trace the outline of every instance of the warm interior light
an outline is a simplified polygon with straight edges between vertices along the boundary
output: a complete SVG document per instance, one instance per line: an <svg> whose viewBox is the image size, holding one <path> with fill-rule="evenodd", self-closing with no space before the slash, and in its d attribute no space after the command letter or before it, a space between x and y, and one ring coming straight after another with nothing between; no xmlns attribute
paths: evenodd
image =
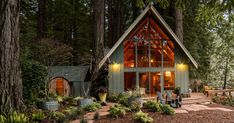
<svg viewBox="0 0 234 123"><path fill-rule="evenodd" d="M113 65L112 63L113 69L113 71L118 71L118 70L120 66L120 64L114 63Z"/></svg>
<svg viewBox="0 0 234 123"><path fill-rule="evenodd" d="M152 63L155 61L152 59L149 61Z"/></svg>
<svg viewBox="0 0 234 123"><path fill-rule="evenodd" d="M178 67L181 69L185 68L184 67L184 64L182 63L177 65L179 66Z"/></svg>
<svg viewBox="0 0 234 123"><path fill-rule="evenodd" d="M134 67L134 63L132 63L131 62L130 67Z"/></svg>
<svg viewBox="0 0 234 123"><path fill-rule="evenodd" d="M170 71L166 71L165 74L167 75L164 75L170 77L171 76L171 72Z"/></svg>

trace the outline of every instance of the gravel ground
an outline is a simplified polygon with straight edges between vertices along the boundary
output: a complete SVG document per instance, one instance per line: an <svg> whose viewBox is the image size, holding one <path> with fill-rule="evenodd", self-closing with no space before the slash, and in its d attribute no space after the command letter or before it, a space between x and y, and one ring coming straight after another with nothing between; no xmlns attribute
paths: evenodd
<svg viewBox="0 0 234 123"><path fill-rule="evenodd" d="M228 112L216 110L204 110L202 111L190 111L189 113L177 114L176 114L172 116L163 115L159 113L157 113L145 111L143 112L148 112L151 117L153 118L155 123L234 123L234 111ZM97 123L132 123L136 122L132 119L132 113L128 113L127 115L122 118L115 119L113 118L104 118L94 122ZM207 106L212 107L220 107L227 108L233 110L234 110L234 107L220 105L218 104L212 104Z"/></svg>

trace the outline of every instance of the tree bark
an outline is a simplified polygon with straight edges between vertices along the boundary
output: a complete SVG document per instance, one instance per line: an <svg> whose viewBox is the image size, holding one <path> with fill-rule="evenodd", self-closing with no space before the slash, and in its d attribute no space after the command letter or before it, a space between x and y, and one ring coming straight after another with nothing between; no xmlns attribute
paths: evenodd
<svg viewBox="0 0 234 123"><path fill-rule="evenodd" d="M47 34L46 19L47 19L46 16L46 0L36 0L38 1L38 5L37 20L37 38L39 39L46 38Z"/></svg>
<svg viewBox="0 0 234 123"><path fill-rule="evenodd" d="M175 32L181 42L183 43L183 12L182 8L178 7L175 5L174 4L174 8L175 12L174 14L175 22Z"/></svg>
<svg viewBox="0 0 234 123"><path fill-rule="evenodd" d="M108 24L108 37L109 47L112 47L116 42L121 35L123 31L123 10L122 5L123 7L123 1L121 0L116 1L116 0L112 1L114 0L108 0L108 21L109 19Z"/></svg>
<svg viewBox="0 0 234 123"><path fill-rule="evenodd" d="M114 43L113 40L113 24L114 26L113 21L113 0L108 0L108 46L111 47L112 47Z"/></svg>
<svg viewBox="0 0 234 123"><path fill-rule="evenodd" d="M0 99L0 113L7 114L12 111L15 110L21 110L23 106L22 91L22 84L19 59L20 55L19 34L19 16L20 4L20 0L1 0L0 3Z"/></svg>
<svg viewBox="0 0 234 123"><path fill-rule="evenodd" d="M228 72L228 66L229 62L228 61L228 57L225 63L224 77L224 80L223 89L226 89L227 82L227 78L228 74L227 76Z"/></svg>
<svg viewBox="0 0 234 123"><path fill-rule="evenodd" d="M94 58L93 73L94 77L97 77L98 69L98 65L101 60L104 56L104 16L105 10L104 6L105 4L105 0L96 0L94 1L93 2L93 6L94 22L94 41L95 47Z"/></svg>

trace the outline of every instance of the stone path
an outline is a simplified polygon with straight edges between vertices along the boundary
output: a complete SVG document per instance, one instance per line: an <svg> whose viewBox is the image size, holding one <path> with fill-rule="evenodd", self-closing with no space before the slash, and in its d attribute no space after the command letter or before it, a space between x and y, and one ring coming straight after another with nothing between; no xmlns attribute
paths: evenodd
<svg viewBox="0 0 234 123"><path fill-rule="evenodd" d="M109 110L111 106L115 105L117 103L107 103L107 106L101 106L103 107L95 112L89 112L84 115L84 119L88 121L88 123L93 123L94 122L93 119L96 112L100 112L99 113L100 118L104 118L108 116L109 114L108 110ZM80 120L73 120L75 121L71 121L70 123L80 123Z"/></svg>

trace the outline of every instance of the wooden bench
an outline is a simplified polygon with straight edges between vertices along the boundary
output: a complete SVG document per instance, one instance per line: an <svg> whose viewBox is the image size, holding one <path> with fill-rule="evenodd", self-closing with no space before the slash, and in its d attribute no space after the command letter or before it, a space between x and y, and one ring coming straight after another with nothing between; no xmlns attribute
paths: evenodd
<svg viewBox="0 0 234 123"><path fill-rule="evenodd" d="M207 97L212 94L215 94L217 97L218 93L224 93L228 92L231 97L231 92L234 92L234 89L225 89L223 90L206 90L207 92Z"/></svg>

